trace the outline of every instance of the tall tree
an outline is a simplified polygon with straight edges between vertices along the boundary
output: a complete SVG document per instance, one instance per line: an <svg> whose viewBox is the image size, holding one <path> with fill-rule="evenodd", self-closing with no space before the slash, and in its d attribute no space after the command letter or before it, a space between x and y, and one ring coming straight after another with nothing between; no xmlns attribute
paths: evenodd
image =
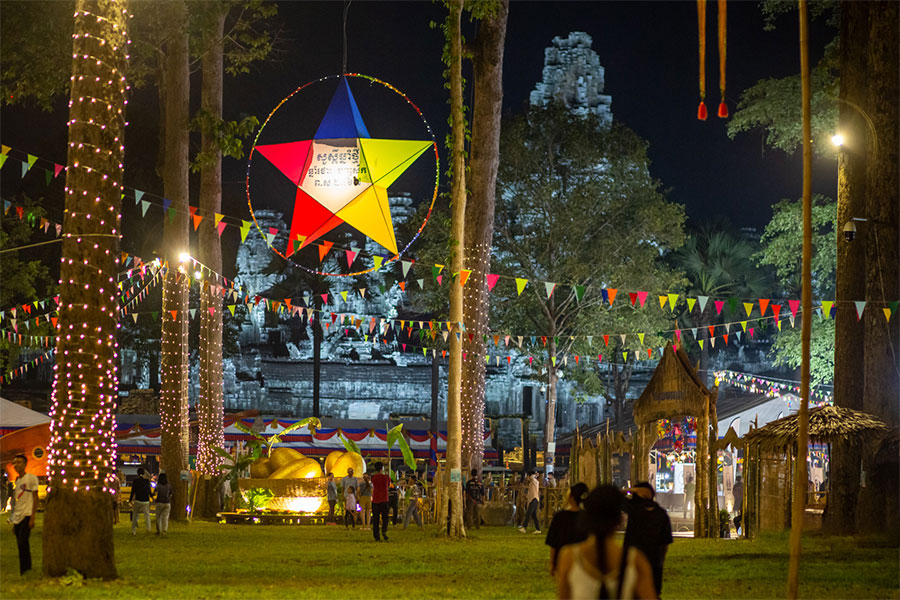
<svg viewBox="0 0 900 600"><path fill-rule="evenodd" d="M206 127L201 129L201 153L208 157L200 169L199 212L204 218L199 229L198 260L214 274L200 288L199 392L197 402L198 433L197 442L198 500L194 509L194 516L213 517L219 509L217 488L219 469L222 460L215 448L224 446L224 408L222 366L222 341L223 305L221 293L222 251L215 220L208 217L221 213L222 181L222 156L213 127ZM201 110L208 120L217 123L223 119L223 81L224 29L228 8L227 4L215 3L201 14L203 25L202 46L205 51L202 58Z"/></svg>
<svg viewBox="0 0 900 600"><path fill-rule="evenodd" d="M544 365L547 381L544 446L554 441L558 360L573 347L573 336L604 312L610 304L603 288L617 286L679 286L678 275L657 265L660 254L683 243L683 208L666 202L648 168L645 142L620 124L604 129L594 117L579 117L556 105L532 109L504 124L502 135L494 256L502 271L529 280L528 289L519 296L517 286L495 287L494 297L508 296L513 301L492 303L494 322L512 333L527 333L541 337L540 350L548 353Z"/></svg>
<svg viewBox="0 0 900 600"><path fill-rule="evenodd" d="M484 448L483 425L484 421L485 363L481 358L485 353L484 335L488 334L489 292L486 277L490 270L497 172L499 165L499 149L503 92L502 81L504 47L509 6L508 0L494 0L475 4L473 16L479 19L478 35L470 45L474 73L472 130L469 165L469 196L466 204L465 263L471 273L463 291L463 321L471 335L463 340L464 354L461 383L462 445L462 463L466 473L472 468L481 469Z"/></svg>
<svg viewBox="0 0 900 600"><path fill-rule="evenodd" d="M126 90L127 14L125 3L112 0L78 0L75 11L65 213L59 295L60 299L49 460L49 487L43 533L43 570L48 576L62 576L71 568L89 577L116 578L109 485L115 470L114 410L117 398L117 366L116 333L118 318L117 284L123 168Z"/></svg>
<svg viewBox="0 0 900 600"><path fill-rule="evenodd" d="M160 469L167 473L174 490L171 514L173 519L184 519L187 502L187 487L181 478L181 472L188 468L189 436L188 409L188 376L189 274L190 261L185 257L189 251L189 52L188 13L184 0L175 0L157 5L158 17L168 25L162 46L163 54L159 79L163 132L161 172L165 197L170 203L164 230L163 245L168 264L163 284L161 348L161 388L160 399L161 445Z"/></svg>
<svg viewBox="0 0 900 600"><path fill-rule="evenodd" d="M465 215L467 198L465 164L465 120L463 106L462 53L461 17L465 0L449 0L449 12L445 27L448 45L445 49L445 62L449 71L450 89L451 155L452 180L451 189L451 272L459 277L465 265L464 247L465 231ZM446 494L443 501L447 507L440 512L447 516L447 534L452 537L466 537L463 519L461 465L461 401L462 349L460 325L463 321L463 288L458 281L451 281L450 304L450 321L453 325L455 335L451 333L450 356L448 375L447 425L447 449L446 454L447 476Z"/></svg>
<svg viewBox="0 0 900 600"><path fill-rule="evenodd" d="M772 218L766 226L761 239L759 251L754 254L754 259L759 266L773 269L783 296L795 298L800 296L800 272L796 258L801 254L802 234L800 202L784 200L774 205ZM812 200L812 216L813 238L812 283L814 296L820 299L833 298L836 266L836 240L834 228L835 201L816 194ZM812 320L811 377L814 385L833 383L834 367L834 322L827 314ZM799 368L801 361L800 330L792 327L773 332L774 342L770 351L770 356L776 366L786 366L792 369Z"/></svg>

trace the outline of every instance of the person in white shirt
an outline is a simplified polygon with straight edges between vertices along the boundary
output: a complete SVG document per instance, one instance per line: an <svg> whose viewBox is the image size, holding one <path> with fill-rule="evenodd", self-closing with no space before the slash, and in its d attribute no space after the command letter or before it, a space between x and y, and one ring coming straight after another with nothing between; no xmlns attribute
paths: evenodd
<svg viewBox="0 0 900 600"><path fill-rule="evenodd" d="M539 474L536 472L531 472L525 482L527 492L526 495L526 511L522 526L518 527L520 532L525 533L528 525L529 518L533 519L535 529L534 534L540 534L541 532L538 514L539 510L540 496L540 489Z"/></svg>
<svg viewBox="0 0 900 600"><path fill-rule="evenodd" d="M32 568L29 537L31 532L35 525L35 518L38 501L38 480L36 476L25 472L27 464L26 455L20 454L14 458L13 464L17 475L14 492L15 506L11 519L17 541L19 556L20 574L24 575L24 573Z"/></svg>

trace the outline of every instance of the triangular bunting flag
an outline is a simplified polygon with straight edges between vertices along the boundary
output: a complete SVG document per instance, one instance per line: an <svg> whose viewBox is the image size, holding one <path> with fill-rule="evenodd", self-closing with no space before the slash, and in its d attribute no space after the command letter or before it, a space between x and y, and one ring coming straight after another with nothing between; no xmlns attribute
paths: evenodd
<svg viewBox="0 0 900 600"><path fill-rule="evenodd" d="M608 297L608 302L611 307L616 297L618 289L616 288L609 288L607 289Z"/></svg>
<svg viewBox="0 0 900 600"><path fill-rule="evenodd" d="M496 285L498 281L500 276L496 274L486 274L486 280L488 287L489 291L492 291Z"/></svg>
<svg viewBox="0 0 900 600"><path fill-rule="evenodd" d="M867 301L853 301L856 309L857 319L860 320L864 311L865 306Z"/></svg>
<svg viewBox="0 0 900 600"><path fill-rule="evenodd" d="M459 276L460 285L463 286L465 285L468 279L471 274L471 270L466 270L464 269L460 271Z"/></svg>
<svg viewBox="0 0 900 600"><path fill-rule="evenodd" d="M687 297L686 300L688 307L688 311L689 313L693 311L694 306L696 302L696 298Z"/></svg>
<svg viewBox="0 0 900 600"><path fill-rule="evenodd" d="M670 307L670 311L674 312L674 308L677 300L679 296L678 294L669 293L667 296L668 296L669 305Z"/></svg>
<svg viewBox="0 0 900 600"><path fill-rule="evenodd" d="M745 302L743 305L745 309L746 313L746 315L748 318L751 314L754 304Z"/></svg>
<svg viewBox="0 0 900 600"><path fill-rule="evenodd" d="M516 280L517 295L521 295L522 292L525 288L528 282L528 280L523 278L516 278L515 282Z"/></svg>
<svg viewBox="0 0 900 600"><path fill-rule="evenodd" d="M724 305L724 301L719 301L717 300L713 302L715 307L716 313L717 315L721 315L722 310Z"/></svg>
<svg viewBox="0 0 900 600"><path fill-rule="evenodd" d="M770 301L770 299L759 299L760 315L764 316Z"/></svg>
<svg viewBox="0 0 900 600"><path fill-rule="evenodd" d="M697 299L699 307L699 310L702 314L704 311L708 301L709 296L698 296Z"/></svg>
<svg viewBox="0 0 900 600"><path fill-rule="evenodd" d="M658 297L661 310L663 308L668 300L668 297L664 295L659 295Z"/></svg>

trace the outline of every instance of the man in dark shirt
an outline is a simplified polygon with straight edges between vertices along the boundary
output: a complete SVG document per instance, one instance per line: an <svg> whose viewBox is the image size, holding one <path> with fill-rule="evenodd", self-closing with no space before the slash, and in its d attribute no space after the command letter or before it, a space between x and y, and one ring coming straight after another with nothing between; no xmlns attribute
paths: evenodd
<svg viewBox="0 0 900 600"><path fill-rule="evenodd" d="M484 492L484 488L479 478L477 469L471 469L471 476L467 482L465 488L465 525L468 529L474 527L479 530L482 517Z"/></svg>
<svg viewBox="0 0 900 600"><path fill-rule="evenodd" d="M390 484L390 478L382 472L384 466L380 461L373 464L373 469L374 473L371 477L372 489L372 530L375 541L380 541L383 537L384 541L388 541L387 533L388 525L388 509L389 505L388 496L388 488Z"/></svg>
<svg viewBox="0 0 900 600"><path fill-rule="evenodd" d="M138 468L137 473L137 477L132 483L130 496L129 500L132 504L132 535L136 535L136 531L140 513L145 515L147 533L149 534L151 529L150 504L152 490L150 482L145 476L145 472L143 468Z"/></svg>
<svg viewBox="0 0 900 600"><path fill-rule="evenodd" d="M643 552L651 566L657 595L661 595L663 563L668 546L673 540L670 521L666 511L653 500L655 493L652 486L647 482L642 482L625 491L631 496L626 496L625 511L629 516L624 541L624 547L635 547Z"/></svg>

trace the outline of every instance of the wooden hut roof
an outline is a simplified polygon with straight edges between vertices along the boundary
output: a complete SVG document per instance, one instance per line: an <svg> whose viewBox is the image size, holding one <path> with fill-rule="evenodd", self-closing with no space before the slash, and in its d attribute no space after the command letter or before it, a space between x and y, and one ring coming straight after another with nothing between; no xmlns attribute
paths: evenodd
<svg viewBox="0 0 900 600"><path fill-rule="evenodd" d="M700 379L685 352L669 343L666 347L662 357L647 386L641 395L635 402L633 410L635 422L639 424L665 418L673 418L685 415L699 416L703 414L710 394L709 390Z"/></svg>
<svg viewBox="0 0 900 600"><path fill-rule="evenodd" d="M886 434L889 430L884 422L872 415L851 409L834 406L821 406L809 410L809 438L811 442L828 443L843 441L858 444L873 434ZM778 450L796 444L799 424L798 414L792 414L748 433L744 436L745 440L768 450Z"/></svg>

